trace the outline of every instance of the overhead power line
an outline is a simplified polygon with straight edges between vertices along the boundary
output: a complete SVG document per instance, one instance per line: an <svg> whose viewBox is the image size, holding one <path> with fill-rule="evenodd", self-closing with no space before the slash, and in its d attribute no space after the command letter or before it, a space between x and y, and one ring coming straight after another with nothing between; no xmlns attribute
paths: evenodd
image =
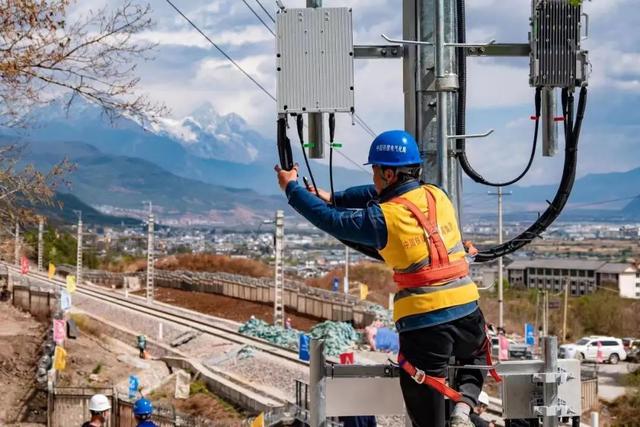
<svg viewBox="0 0 640 427"><path fill-rule="evenodd" d="M173 9L213 46L228 60L249 79L268 96L275 102L278 100L259 82L253 77L239 64L208 36L191 20L170 0L165 0ZM337 150L336 153L363 171L369 173L371 172L342 152ZM367 124L360 118L357 122L364 130L374 136L376 135ZM331 144L325 142L326 146Z"/></svg>
<svg viewBox="0 0 640 427"><path fill-rule="evenodd" d="M269 12L263 5L261 1L260 0L256 0L256 1L258 4L269 18L270 18L273 23L275 23L276 22L274 18Z"/></svg>
<svg viewBox="0 0 640 427"><path fill-rule="evenodd" d="M256 17L269 32L275 37L275 34L267 24L260 16L249 4L246 0L242 0L243 2L246 6Z"/></svg>
<svg viewBox="0 0 640 427"><path fill-rule="evenodd" d="M180 15L198 32L212 45L228 60L239 70L248 78L255 84L266 94L274 101L277 99L260 83L247 72L232 58L217 44L212 40L192 21L179 9L175 5L171 0L164 0Z"/></svg>

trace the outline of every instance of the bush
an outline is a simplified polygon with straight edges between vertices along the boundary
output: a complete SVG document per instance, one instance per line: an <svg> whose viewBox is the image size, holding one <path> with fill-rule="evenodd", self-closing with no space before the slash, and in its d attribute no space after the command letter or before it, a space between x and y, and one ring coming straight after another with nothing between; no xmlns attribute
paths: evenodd
<svg viewBox="0 0 640 427"><path fill-rule="evenodd" d="M156 268L164 270L182 270L206 272L224 272L234 274L239 274L254 277L270 277L274 274L272 268L262 262L250 259L242 258L232 258L228 256L209 254L178 254L178 255L167 257L160 260L156 263Z"/></svg>

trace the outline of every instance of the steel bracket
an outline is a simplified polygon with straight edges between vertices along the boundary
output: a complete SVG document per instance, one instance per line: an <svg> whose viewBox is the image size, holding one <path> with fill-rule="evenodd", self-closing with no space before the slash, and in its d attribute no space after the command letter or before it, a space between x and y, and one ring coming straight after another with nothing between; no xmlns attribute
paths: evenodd
<svg viewBox="0 0 640 427"><path fill-rule="evenodd" d="M574 411L562 400L558 399L558 405L550 406L533 406L533 411L538 415L544 417L567 417L571 416L576 415Z"/></svg>
<svg viewBox="0 0 640 427"><path fill-rule="evenodd" d="M404 57L404 46L399 44L397 45L354 45L354 57L358 59L377 59L400 58Z"/></svg>
<svg viewBox="0 0 640 427"><path fill-rule="evenodd" d="M532 375L532 382L537 383L546 383L548 384L553 383L557 383L558 385L567 383L570 379L574 378L570 374L559 367L558 372L554 373L536 373Z"/></svg>

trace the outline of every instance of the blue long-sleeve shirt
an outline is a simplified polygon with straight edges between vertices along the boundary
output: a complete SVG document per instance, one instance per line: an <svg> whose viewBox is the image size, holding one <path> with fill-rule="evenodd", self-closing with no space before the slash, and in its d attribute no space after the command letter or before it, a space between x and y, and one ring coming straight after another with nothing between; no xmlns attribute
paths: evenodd
<svg viewBox="0 0 640 427"><path fill-rule="evenodd" d="M379 250L386 246L388 237L386 224L380 203L387 201L419 187L420 183L416 180L412 180L385 190L379 196L373 185L356 186L334 194L334 205L327 204L322 200L295 181L289 182L286 188L286 193L289 203L296 211L321 230L341 240L357 243ZM417 329L444 323L466 316L477 309L477 302L461 305L401 319L395 324L399 332Z"/></svg>

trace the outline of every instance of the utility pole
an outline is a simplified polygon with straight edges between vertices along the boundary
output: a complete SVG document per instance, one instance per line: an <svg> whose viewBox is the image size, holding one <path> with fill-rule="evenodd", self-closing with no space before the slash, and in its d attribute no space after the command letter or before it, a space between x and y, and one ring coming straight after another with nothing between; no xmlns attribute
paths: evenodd
<svg viewBox="0 0 640 427"><path fill-rule="evenodd" d="M82 285L83 253L83 230L82 215L82 211L78 210L73 211L78 215L77 236L77 255L76 282L78 286Z"/></svg>
<svg viewBox="0 0 640 427"><path fill-rule="evenodd" d="M345 246L345 271L343 287L344 292L347 296L349 293L349 275L350 253L350 248L347 246Z"/></svg>
<svg viewBox="0 0 640 427"><path fill-rule="evenodd" d="M499 314L499 327L504 328L504 309L503 286L503 257L498 257L498 292ZM498 198L498 245L503 244L503 196L512 194L509 192L504 193L502 187L499 187L496 193L489 192L488 195L496 195Z"/></svg>
<svg viewBox="0 0 640 427"><path fill-rule="evenodd" d="M324 158L324 142L323 113L308 113L308 138L307 140L309 144L309 157L315 159L320 159ZM306 0L306 7L311 8L320 8L323 4L323 0Z"/></svg>
<svg viewBox="0 0 640 427"><path fill-rule="evenodd" d="M543 290L543 336L548 336L548 323L549 307L548 292L545 288L545 290Z"/></svg>
<svg viewBox="0 0 640 427"><path fill-rule="evenodd" d="M452 144L456 121L454 95L459 88L458 77L455 72L455 49L444 44L456 42L455 9L452 2L443 0L403 0L403 39L423 43L423 45L407 45L403 59L405 104L405 129L416 137L420 150L424 156L422 179L439 185L447 191L458 212L460 206L461 180L460 171L456 159L453 155Z"/></svg>
<svg viewBox="0 0 640 427"><path fill-rule="evenodd" d="M564 304L563 317L563 335L562 342L566 344L567 330L567 320L568 302L568 298L570 282L570 278L568 276L565 280Z"/></svg>
<svg viewBox="0 0 640 427"><path fill-rule="evenodd" d="M154 218L152 210L152 202L149 200L148 229L148 236L147 259L146 289L146 303L152 303L154 299L154 286L155 264L154 241Z"/></svg>
<svg viewBox="0 0 640 427"><path fill-rule="evenodd" d="M284 259L283 255L284 235L284 213L281 209L276 211L275 226L275 263L274 298L274 325L284 326L284 306L283 302L284 282Z"/></svg>
<svg viewBox="0 0 640 427"><path fill-rule="evenodd" d="M37 268L38 272L43 271L43 254L44 246L43 241L44 221L44 217L40 216L39 218L38 233L38 251Z"/></svg>
<svg viewBox="0 0 640 427"><path fill-rule="evenodd" d="M20 244L20 226L18 221L16 221L14 240L14 263L16 266L20 266L20 249L21 251Z"/></svg>

